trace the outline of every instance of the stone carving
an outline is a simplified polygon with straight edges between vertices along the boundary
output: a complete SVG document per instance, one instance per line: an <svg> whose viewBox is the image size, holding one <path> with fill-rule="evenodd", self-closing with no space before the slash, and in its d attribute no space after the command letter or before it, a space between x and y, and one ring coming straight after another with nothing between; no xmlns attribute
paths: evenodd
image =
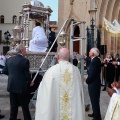
<svg viewBox="0 0 120 120"><path fill-rule="evenodd" d="M30 71L33 72L37 72L35 71L39 70L39 68L45 57L47 53L46 52L42 53L33 52L27 51L27 53L25 57L29 59L30 63ZM53 59L55 55L55 54L56 53L53 52L49 53L49 54L47 58L43 64L41 68L41 71L44 72L50 67L52 66L50 66ZM17 54L17 52L15 51L8 51L8 54L11 56L13 56Z"/></svg>
<svg viewBox="0 0 120 120"><path fill-rule="evenodd" d="M32 4L30 5L34 6L41 7L39 6L44 7L44 6L40 1L36 0L33 0L29 2Z"/></svg>

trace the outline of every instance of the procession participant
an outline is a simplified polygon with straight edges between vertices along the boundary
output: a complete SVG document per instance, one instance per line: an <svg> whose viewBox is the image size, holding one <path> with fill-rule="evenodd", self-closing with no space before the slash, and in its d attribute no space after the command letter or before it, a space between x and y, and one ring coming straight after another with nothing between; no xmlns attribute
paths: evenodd
<svg viewBox="0 0 120 120"><path fill-rule="evenodd" d="M44 30L41 26L39 22L38 23L37 21L36 26L37 27L33 28L32 35L32 40L30 40L29 45L29 51L36 52L46 52L48 45L48 40L46 34L45 36L45 31Z"/></svg>
<svg viewBox="0 0 120 120"><path fill-rule="evenodd" d="M70 53L68 49L66 48L61 48L58 53L57 55L58 63L47 70L39 87L37 97L36 107L35 120L57 120L61 119L60 120L66 119L66 120L70 119L75 120L85 120L85 116L84 101L83 89L80 72L79 72L78 68L69 62L70 57Z"/></svg>

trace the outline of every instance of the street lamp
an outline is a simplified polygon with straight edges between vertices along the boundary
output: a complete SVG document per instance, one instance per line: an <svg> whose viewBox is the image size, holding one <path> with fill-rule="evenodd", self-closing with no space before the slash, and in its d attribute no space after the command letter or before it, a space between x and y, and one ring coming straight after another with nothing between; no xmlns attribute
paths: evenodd
<svg viewBox="0 0 120 120"><path fill-rule="evenodd" d="M62 31L60 34L61 40L59 43L62 47L64 47L66 43L66 40L65 39L67 35L65 32L66 31Z"/></svg>
<svg viewBox="0 0 120 120"><path fill-rule="evenodd" d="M7 44L10 44L9 39L10 41L11 36L8 30L4 33L5 41L6 39L5 44L9 45Z"/></svg>

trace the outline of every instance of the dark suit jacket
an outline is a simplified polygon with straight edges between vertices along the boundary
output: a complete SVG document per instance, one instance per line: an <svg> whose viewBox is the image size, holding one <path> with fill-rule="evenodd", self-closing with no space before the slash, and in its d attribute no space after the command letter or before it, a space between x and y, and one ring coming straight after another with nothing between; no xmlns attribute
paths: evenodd
<svg viewBox="0 0 120 120"><path fill-rule="evenodd" d="M3 71L4 74L8 75L8 84L7 88L8 92L17 93L27 93L28 91L28 85L31 81L31 77L29 71L29 60L22 56L23 55L18 54L18 55L8 58L7 60L4 68Z"/></svg>
<svg viewBox="0 0 120 120"><path fill-rule="evenodd" d="M49 35L49 49L51 47L56 37L55 32L51 31ZM56 52L57 50L58 45L56 41L51 51L52 52Z"/></svg>
<svg viewBox="0 0 120 120"><path fill-rule="evenodd" d="M115 65L117 66L116 70L120 72L120 65ZM120 62L120 61L119 57L116 61L116 59L113 59L113 61Z"/></svg>
<svg viewBox="0 0 120 120"><path fill-rule="evenodd" d="M78 61L75 57L73 60L73 65L76 66L78 65Z"/></svg>
<svg viewBox="0 0 120 120"><path fill-rule="evenodd" d="M94 57L96 58L93 58L90 64L88 72L88 78L86 79L86 83L89 84L96 84L94 85L100 84L101 81L100 80L101 66L101 62L99 58L98 57Z"/></svg>
<svg viewBox="0 0 120 120"><path fill-rule="evenodd" d="M114 68L114 75L115 73L114 77L116 81L119 81L120 71L120 65L115 65ZM113 61L120 62L120 61L119 57L116 61L116 59L113 59Z"/></svg>
<svg viewBox="0 0 120 120"><path fill-rule="evenodd" d="M94 120L101 120L100 107L99 105L100 93L101 79L100 81L101 66L101 62L99 58L98 57L94 57L91 62L89 68L88 73L88 77L86 81L86 82L88 85L88 90L90 97L91 102L94 116Z"/></svg>
<svg viewBox="0 0 120 120"><path fill-rule="evenodd" d="M108 63L106 68L105 66L106 72L106 74L105 72L106 76L107 77L105 77L107 81L114 81L115 69L114 65L110 62L113 62L113 59L111 59ZM105 76L105 75L104 75L104 76Z"/></svg>

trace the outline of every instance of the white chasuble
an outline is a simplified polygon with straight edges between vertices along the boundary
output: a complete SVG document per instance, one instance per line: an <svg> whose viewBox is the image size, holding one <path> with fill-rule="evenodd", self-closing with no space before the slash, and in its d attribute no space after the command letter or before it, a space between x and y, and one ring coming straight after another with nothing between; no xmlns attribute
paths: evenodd
<svg viewBox="0 0 120 120"><path fill-rule="evenodd" d="M81 78L80 73L77 67L73 66L70 62L64 61L60 61L59 64L56 65L47 70L39 87L38 92L36 106L35 120L85 120L85 111L83 90Z"/></svg>
<svg viewBox="0 0 120 120"><path fill-rule="evenodd" d="M120 120L120 95L119 95L115 93L114 93L111 98L110 101L107 111L106 115L104 120Z"/></svg>

